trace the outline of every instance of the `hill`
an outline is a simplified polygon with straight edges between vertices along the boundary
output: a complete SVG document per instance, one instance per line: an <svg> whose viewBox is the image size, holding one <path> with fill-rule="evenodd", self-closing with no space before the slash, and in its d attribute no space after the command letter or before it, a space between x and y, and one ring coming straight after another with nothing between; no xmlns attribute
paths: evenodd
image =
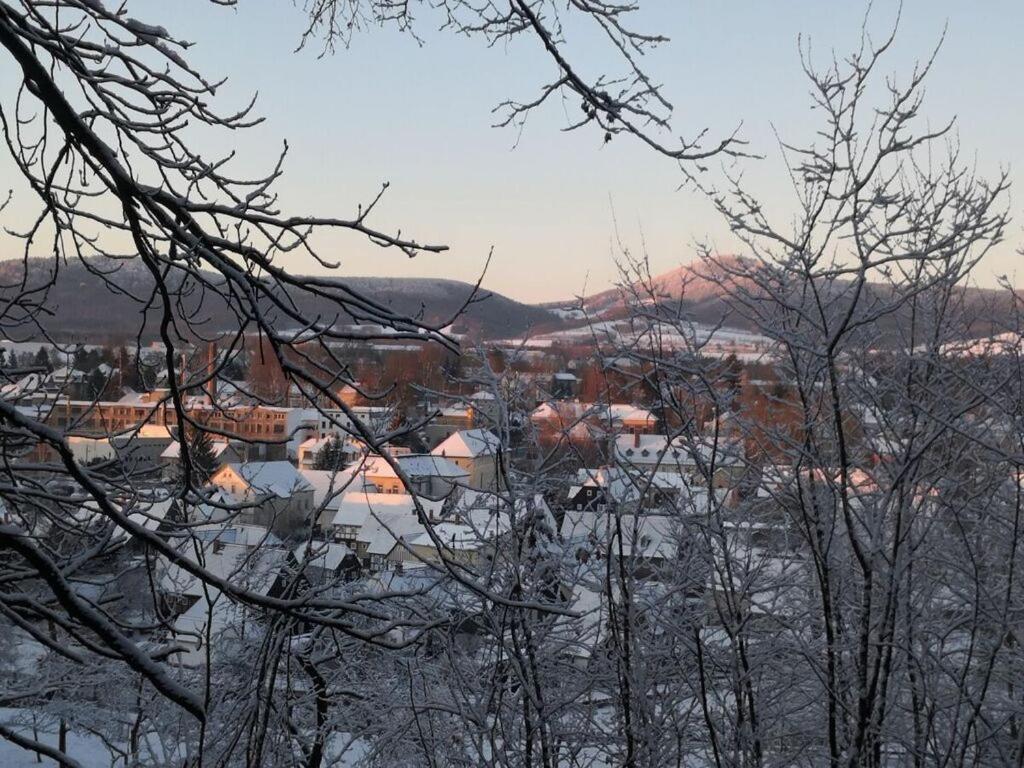
<svg viewBox="0 0 1024 768"><path fill-rule="evenodd" d="M50 310L44 321L47 332L62 341L90 341L119 340L137 334L145 300L153 293L153 279L140 261L91 260L88 267L77 261L60 265L54 276L52 259L31 259L26 263L19 260L0 261L0 302L26 292ZM472 285L454 280L419 278L339 277L338 282L404 315L420 317L431 323L444 323L458 312L472 292ZM523 334L535 327L558 326L558 316L544 308L519 302L497 293L484 290L455 323L451 330L481 339ZM228 329L238 324L216 292L193 293L183 299L185 315L196 311L208 330ZM304 311L329 317L337 313L327 301L301 295L296 301ZM156 312L147 313L145 340L156 337ZM26 336L33 334L31 323L22 324Z"/></svg>
<svg viewBox="0 0 1024 768"><path fill-rule="evenodd" d="M721 256L714 260L700 259L633 284L628 291L618 287L584 297L582 301L554 303L545 306L580 325L585 315L592 321L618 320L626 316L637 298L648 304L659 304L674 312L678 311L698 324L713 325L720 324L729 329L758 333L764 331L738 310L729 292L739 285L752 295L758 295L753 280L737 276L732 268L757 269L750 263L745 264L739 256ZM1010 319L1012 297L1004 290L969 286L961 288L959 309L968 320L965 338L990 335ZM909 319L902 311L882 316L868 332L883 338ZM833 284L830 293L821 299L838 310L852 299L851 282L840 280ZM886 300L892 290L890 285L869 282L861 301Z"/></svg>

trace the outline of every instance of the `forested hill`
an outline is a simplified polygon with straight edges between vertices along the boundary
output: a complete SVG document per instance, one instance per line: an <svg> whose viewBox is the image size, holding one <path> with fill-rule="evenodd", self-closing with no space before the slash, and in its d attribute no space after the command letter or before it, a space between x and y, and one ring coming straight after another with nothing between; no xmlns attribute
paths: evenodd
<svg viewBox="0 0 1024 768"><path fill-rule="evenodd" d="M617 287L589 295L582 299L544 305L556 310L560 307L578 307L578 316L585 314L593 321L620 319L628 315L636 301L663 305L670 316L677 312L697 323L712 325L722 324L729 328L760 333L764 331L731 297L738 289L750 298L762 294L751 276L758 270L752 261L745 265L739 257L721 256L712 261L701 259L635 283L628 289ZM1005 290L962 285L951 299L963 322L960 331L967 337L983 337L1014 327L1012 294ZM866 338L882 344L910 322L911 303L907 302L896 310L882 315L864 332ZM838 280L828 285L819 283L825 302L837 312L844 311L854 294L854 284L849 280ZM883 283L869 282L859 298L865 307L875 302L891 302L893 287ZM728 271L724 271L719 265L725 265Z"/></svg>
<svg viewBox="0 0 1024 768"><path fill-rule="evenodd" d="M15 260L0 261L0 301L5 302L25 290L37 292L37 299L44 300L40 290L51 283L45 301L48 310L43 322L48 332L65 341L94 341L117 340L137 334L144 304L153 291L153 278L139 261L89 261L89 268L80 262L62 263L54 276L54 260L41 258L27 261ZM454 280L419 278L339 277L338 281L401 314L422 318L431 323L444 322L457 313L474 290L470 284ZM458 319L453 330L479 338L507 337L559 324L557 316L547 309L518 302L498 293L483 291ZM216 294L208 292L203 295L195 293L184 299L190 310L200 307L208 329L237 328L237 322ZM302 295L298 301L305 311L329 317L338 314L326 304ZM157 331L157 312L149 310L145 336L152 339ZM26 336L31 335L31 323L24 326Z"/></svg>
<svg viewBox="0 0 1024 768"><path fill-rule="evenodd" d="M54 278L52 259L34 259L25 264L22 260L0 261L0 302L7 305L11 298L25 292L48 309L42 320L48 332L60 341L95 342L122 341L138 333L143 308L155 289L151 275L138 260L116 262L109 260L61 264ZM622 289L612 289L582 299L585 313L565 311L571 302L541 306L523 303L494 292L482 291L459 317L451 330L474 339L513 338L576 327L589 321L619 319L630 312ZM467 283L449 279L373 277L337 277L339 283L405 316L420 317L432 324L448 322L464 306L474 287ZM762 331L732 307L727 290L715 281L704 278L692 264L652 278L657 301L680 309L695 322L713 325L723 322L727 327L758 332ZM999 331L1011 312L1006 292L967 287L963 295L963 310L974 319L965 324L969 336L984 335ZM181 300L186 312L202 318L206 331L238 328L238 321L214 291L192 291ZM303 313L311 317L336 318L339 323L352 322L324 300L304 294L294 296ZM870 333L893 331L907 320L899 311L882 319ZM159 315L155 309L148 310L143 341L157 338ZM38 332L26 321L23 336L14 340L37 340ZM844 283L838 283L832 300L841 305L844 300ZM889 289L873 285L869 291L883 293Z"/></svg>

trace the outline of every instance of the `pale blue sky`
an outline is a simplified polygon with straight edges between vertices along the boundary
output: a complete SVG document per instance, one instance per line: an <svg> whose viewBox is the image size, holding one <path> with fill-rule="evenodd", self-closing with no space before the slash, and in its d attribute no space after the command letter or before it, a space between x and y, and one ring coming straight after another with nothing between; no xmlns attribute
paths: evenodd
<svg viewBox="0 0 1024 768"><path fill-rule="evenodd" d="M227 104L239 104L256 89L266 123L247 133L229 137L252 167L268 165L283 138L292 146L280 192L287 210L346 215L385 180L393 184L375 220L378 226L453 246L451 252L408 259L395 251L381 251L348 236L323 241L323 252L342 261L344 274L426 275L474 280L492 244L496 253L485 285L525 301L553 300L609 286L615 274L612 251L613 207L623 238L635 244L643 231L655 271L667 270L691 259L693 239L710 237L727 249L729 240L708 204L693 192L677 190L681 177L673 164L625 138L603 147L596 132L560 133L566 117L558 103L533 116L517 148L512 130L491 128L491 108L507 97L530 97L553 70L532 39L504 49L434 31L439 19L424 10L418 28L425 45L392 31L372 30L357 36L350 48L318 60L318 48L294 54L304 20L300 9L282 0L240 0L238 9L225 9L201 0L129 0L133 14L197 43L189 57L211 76L228 76ZM796 48L797 34L809 35L818 54L847 51L856 43L865 6L862 2L799 0L754 1L643 0L633 25L671 37L647 64L676 107L674 127L685 134L707 126L715 136L744 121L743 136L770 159L747 171L771 201L783 207L788 193L779 171L771 124L785 137L804 138L809 128L808 99ZM931 50L948 20L947 38L928 88L925 113L937 124L956 114L962 146L976 153L982 171L1022 167L1019 33L1024 27L1024 2L906 0L896 49L885 69L904 74ZM1015 223L1006 246L990 259L986 271L1015 272L1021 228ZM871 17L880 34L893 17L896 3L877 0ZM604 51L585 39L576 47L585 65L596 63ZM0 83L14 76L5 63L0 69ZM294 260L294 271L309 271L311 263Z"/></svg>

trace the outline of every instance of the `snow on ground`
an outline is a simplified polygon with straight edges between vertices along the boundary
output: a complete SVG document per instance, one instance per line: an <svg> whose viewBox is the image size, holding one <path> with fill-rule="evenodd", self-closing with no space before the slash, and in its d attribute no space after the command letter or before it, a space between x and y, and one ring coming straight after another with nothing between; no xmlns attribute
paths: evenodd
<svg viewBox="0 0 1024 768"><path fill-rule="evenodd" d="M58 722L51 716L22 709L0 708L0 724L20 735L56 749L58 742ZM82 731L68 731L66 754L85 768L124 768L124 759L117 753L112 753L100 737ZM38 758L34 751L20 747L0 736L0 768L37 768L58 765L56 761L46 757ZM145 765L182 765L182 757L175 758L165 752L156 734L152 733L142 735L139 756Z"/></svg>
<svg viewBox="0 0 1024 768"><path fill-rule="evenodd" d="M67 738L67 755L78 762L83 768L123 768L125 762L117 755L113 755L99 737L88 734L69 732ZM58 741L56 720L46 715L36 715L37 733L33 734L33 715L30 711L10 708L0 708L0 724L28 738L37 740L56 749ZM327 739L324 763L325 768L352 768L370 752L366 743L345 733L336 732ZM44 768L58 764L46 756L39 762L35 752L21 748L0 736L0 768ZM145 764L159 764L182 765L181 758L170 760L154 760L153 755L163 752L155 737L150 745L152 749L147 760L144 743L141 757Z"/></svg>
<svg viewBox="0 0 1024 768"><path fill-rule="evenodd" d="M587 315L583 310L577 307L567 307L563 308L560 307L556 308L548 308L549 311L558 317L563 320L581 321L586 319Z"/></svg>
<svg viewBox="0 0 1024 768"><path fill-rule="evenodd" d="M99 737L88 735L69 733L67 737L67 754L81 764L85 768L110 768L112 764L112 756ZM49 746L57 748L57 729L53 721L40 717L38 737L34 736L31 725L31 714L21 710L0 708L0 723L31 739L35 739ZM22 748L0 737L0 765L4 768L36 768L58 764L49 758L42 758L42 762L37 762L36 753Z"/></svg>

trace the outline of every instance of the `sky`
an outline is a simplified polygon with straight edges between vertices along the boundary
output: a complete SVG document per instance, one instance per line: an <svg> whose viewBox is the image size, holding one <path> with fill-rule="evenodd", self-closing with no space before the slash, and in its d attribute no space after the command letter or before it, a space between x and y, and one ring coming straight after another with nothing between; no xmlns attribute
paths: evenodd
<svg viewBox="0 0 1024 768"><path fill-rule="evenodd" d="M553 301L605 289L616 279L616 239L648 254L653 272L666 271L692 259L698 240L728 251L735 247L718 216L696 191L680 188L682 177L676 165L625 136L605 144L595 129L564 133L568 111L556 101L531 116L521 136L511 129L494 128L492 109L506 98L529 99L553 74L553 66L532 38L494 47L437 29L442 19L423 8L416 27L422 42L393 30L371 29L357 34L350 46L323 57L318 46L295 52L305 21L300 4L272 0L242 0L232 9L203 0L128 0L131 14L194 42L188 59L210 77L229 78L219 95L224 112L258 94L257 111L267 119L255 129L218 138L238 151L242 168L267 169L285 139L291 147L279 189L283 211L348 216L388 181L389 189L372 222L380 228L451 246L448 252L408 258L395 250L380 250L351 235L324 237L319 249L348 275L435 276L474 281L494 248L485 286L525 302ZM723 135L742 123L740 133L764 159L745 161L741 169L765 199L782 212L793 197L779 160L775 131L788 141L808 138L814 119L798 53L798 34L809 40L819 61L852 50L858 39L867 4L844 0L641 0L632 27L671 38L644 61L675 107L673 129L687 136L707 127L710 136ZM1024 26L1024 4L1016 0L987 1L905 0L895 50L883 63L883 71L906 76L917 59L928 56L946 28L946 38L928 83L924 114L936 125L957 116L957 138L984 176L1009 167L1013 181L1022 165L1019 32ZM976 275L979 284L991 284L995 273L1016 274L1022 227L1018 222ZM607 60L609 51L592 36L569 29L570 51L589 72ZM875 0L868 25L881 37L895 18L897 3ZM294 257L285 266L299 273L314 271L313 262ZM17 73L0 61L0 86L10 86ZM1020 220L1021 206L1011 196L1009 211Z"/></svg>

